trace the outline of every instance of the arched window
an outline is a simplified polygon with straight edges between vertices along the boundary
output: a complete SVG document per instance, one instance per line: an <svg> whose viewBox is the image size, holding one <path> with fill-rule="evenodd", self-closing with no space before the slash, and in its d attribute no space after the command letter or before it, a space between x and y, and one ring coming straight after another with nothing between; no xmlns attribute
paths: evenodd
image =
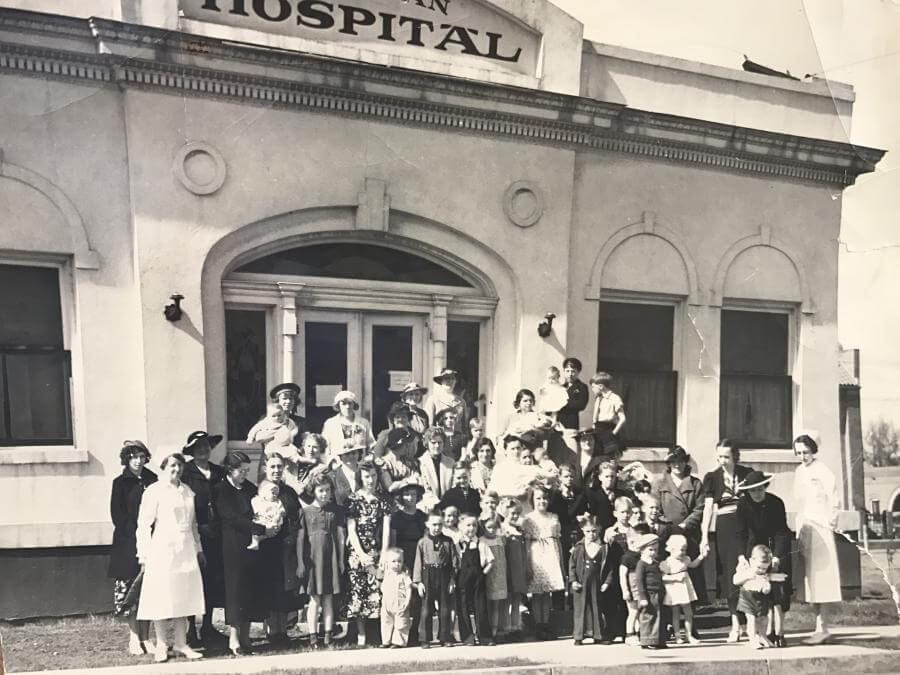
<svg viewBox="0 0 900 675"><path fill-rule="evenodd" d="M428 284L472 288L473 285L454 272L427 259L398 249L364 243L324 243L283 250L249 262L234 271L241 273L255 273L336 278Z"/></svg>

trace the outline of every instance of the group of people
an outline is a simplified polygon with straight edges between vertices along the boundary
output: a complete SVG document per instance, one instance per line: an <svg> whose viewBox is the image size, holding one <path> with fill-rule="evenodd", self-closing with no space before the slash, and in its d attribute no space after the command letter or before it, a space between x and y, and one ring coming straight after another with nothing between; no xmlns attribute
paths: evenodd
<svg viewBox="0 0 900 675"><path fill-rule="evenodd" d="M718 468L700 480L691 474L691 456L677 445L666 455L666 472L654 481L639 463L621 465L625 409L606 372L590 378L594 399L592 427L578 430L578 418L590 399L578 359L567 358L561 372L553 366L537 396L529 389L519 390L510 419L496 444L454 391L456 372L446 368L435 376L433 392L410 382L388 414L388 427L375 437L352 391L334 396L334 414L316 434L296 412L300 388L291 382L273 388L268 412L249 432L247 441L263 445L256 485L248 480L251 460L244 452L228 452L221 467L209 458L222 437L199 431L190 434L181 452L162 458L160 479L146 467L151 453L141 441L125 441L121 453L123 472L113 482L111 508L115 530L109 574L115 581L115 611L129 621L131 654L152 652L157 662L169 659L169 645L188 658L203 657L195 648L225 638L212 626L212 609L224 607L229 651L236 655L250 653L249 622L264 622L270 643L286 643L291 622L305 619L311 647L328 646L334 641L336 621L356 623L357 646L366 646L369 623L379 624L382 647L483 644L524 639L523 609L530 613L534 639L556 638L550 610L572 610L574 644L624 642L652 649L666 648L670 633L677 643L698 641L692 611L707 599L702 560L715 550L718 595L726 599L733 622L728 642L738 642L744 615L749 644L757 648L783 645L783 617L795 592L818 609L813 644L830 639L823 609L841 598L834 534L837 507L834 476L816 457L817 441L805 434L793 444L802 461L795 478L800 569L790 569L795 536L788 528L783 500L765 490L772 477L739 464L739 449L726 438L717 445ZM155 625L156 643L149 642L150 621Z"/></svg>

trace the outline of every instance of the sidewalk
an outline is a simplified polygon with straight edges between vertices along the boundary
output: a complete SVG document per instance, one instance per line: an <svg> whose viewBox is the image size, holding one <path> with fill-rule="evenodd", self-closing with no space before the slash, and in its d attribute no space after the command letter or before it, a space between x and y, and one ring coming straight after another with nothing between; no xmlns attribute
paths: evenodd
<svg viewBox="0 0 900 675"><path fill-rule="evenodd" d="M311 652L237 658L219 658L189 662L180 657L166 663L94 669L84 671L64 670L39 672L57 675L81 672L129 675L187 673L248 673L293 672L309 675L344 675L370 673L408 674L426 672L432 675L489 673L499 675L585 675L602 670L604 674L625 673L629 675L690 674L769 675L815 673L900 673L900 651L866 646L883 639L900 639L900 626L834 628L836 643L814 647L798 645L780 649L752 650L744 643L729 645L722 637L706 641L700 646L670 646L669 650L650 652L625 645L574 647L571 640L500 645L488 648L480 647L434 648L428 651L417 648L393 650L372 649ZM806 632L788 635L790 643L800 643Z"/></svg>

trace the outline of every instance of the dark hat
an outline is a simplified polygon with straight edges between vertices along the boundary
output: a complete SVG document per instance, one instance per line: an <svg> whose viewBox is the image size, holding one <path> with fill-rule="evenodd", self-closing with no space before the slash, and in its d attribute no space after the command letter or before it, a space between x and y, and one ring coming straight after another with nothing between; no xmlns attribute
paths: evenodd
<svg viewBox="0 0 900 675"><path fill-rule="evenodd" d="M388 431L387 442L387 446L392 449L400 447L405 442L414 435L408 428L396 428Z"/></svg>
<svg viewBox="0 0 900 675"><path fill-rule="evenodd" d="M595 430L592 428L588 428L579 430L575 434L575 439L579 441L583 440L589 437L594 440L596 440Z"/></svg>
<svg viewBox="0 0 900 675"><path fill-rule="evenodd" d="M569 365L572 365L575 369L579 371L583 370L582 363L578 358L574 357L566 357L563 362L563 368L565 368Z"/></svg>
<svg viewBox="0 0 900 675"><path fill-rule="evenodd" d="M450 414L456 415L458 418L459 412L454 408L444 408L436 413L434 419L434 424L438 426L442 425L443 418Z"/></svg>
<svg viewBox="0 0 900 675"><path fill-rule="evenodd" d="M665 461L667 464L673 462L682 462L689 463L690 459L690 456L683 447L676 445L668 451Z"/></svg>
<svg viewBox="0 0 900 675"><path fill-rule="evenodd" d="M388 413L388 420L392 421L395 416L402 416L411 417L411 411L408 405L400 401L395 401L391 406Z"/></svg>
<svg viewBox="0 0 900 675"><path fill-rule="evenodd" d="M737 491L745 491L767 486L773 478L773 475L764 473L755 469L749 473L744 480L739 483L737 487Z"/></svg>
<svg viewBox="0 0 900 675"><path fill-rule="evenodd" d="M210 451L219 444L223 439L223 435L210 435L204 430L192 432L188 437L182 451L186 455L193 456L196 449L200 443L207 441Z"/></svg>
<svg viewBox="0 0 900 675"><path fill-rule="evenodd" d="M449 368L445 368L440 371L441 372L432 379L436 383L442 383L444 379L451 378L458 378L458 372L455 370Z"/></svg>
<svg viewBox="0 0 900 675"><path fill-rule="evenodd" d="M535 449L540 443L538 436L534 431L529 430L519 434L519 438L523 446L530 450Z"/></svg>
<svg viewBox="0 0 900 675"><path fill-rule="evenodd" d="M269 394L271 400L276 400L280 392L285 391L289 391L293 393L295 397L299 397L301 389L296 383L281 383L272 388Z"/></svg>

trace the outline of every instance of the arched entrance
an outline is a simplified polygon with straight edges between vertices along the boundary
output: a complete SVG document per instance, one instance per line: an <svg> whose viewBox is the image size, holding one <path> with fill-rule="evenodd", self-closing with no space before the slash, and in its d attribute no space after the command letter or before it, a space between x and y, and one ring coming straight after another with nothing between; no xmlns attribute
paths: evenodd
<svg viewBox="0 0 900 675"><path fill-rule="evenodd" d="M335 390L348 387L360 396L362 411L377 429L385 427L386 412L404 384L412 379L428 386L435 371L447 364L460 370L466 395L477 414L485 414L497 385L492 375L501 362L513 373L515 358L496 350L498 315L516 312L515 286L503 262L487 249L444 227L407 214L392 215L392 232L376 232L334 227L344 209L319 209L323 229L310 228L308 218L290 214L279 218L292 220L279 239L273 222L257 223L227 236L213 248L204 267L203 284L208 427L227 430L232 447L240 442L264 410L267 389L286 379L301 384L303 411L315 431L328 415ZM509 319L503 340L517 340L516 322ZM467 258L460 257L430 242L443 240Z"/></svg>

